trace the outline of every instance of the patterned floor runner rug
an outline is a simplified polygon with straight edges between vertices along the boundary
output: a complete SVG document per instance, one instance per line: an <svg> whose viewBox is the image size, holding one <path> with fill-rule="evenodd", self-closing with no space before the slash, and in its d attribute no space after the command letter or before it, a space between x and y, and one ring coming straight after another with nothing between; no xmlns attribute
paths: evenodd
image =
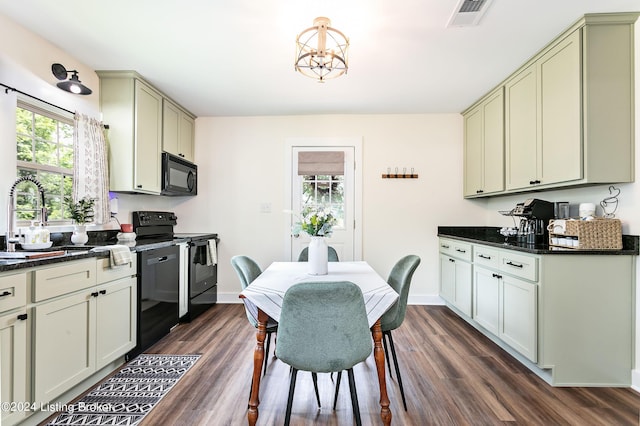
<svg viewBox="0 0 640 426"><path fill-rule="evenodd" d="M68 426L79 425L137 425L199 359L201 355L156 355L142 354L123 367L113 376L99 385L78 401L66 407L68 411L60 414L46 425L54 426L64 425Z"/></svg>

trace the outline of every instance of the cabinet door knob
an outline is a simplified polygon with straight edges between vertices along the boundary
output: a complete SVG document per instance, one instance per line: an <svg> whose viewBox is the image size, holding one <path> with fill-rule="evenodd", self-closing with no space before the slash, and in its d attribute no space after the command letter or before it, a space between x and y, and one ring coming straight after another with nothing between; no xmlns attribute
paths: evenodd
<svg viewBox="0 0 640 426"><path fill-rule="evenodd" d="M536 184L540 184L541 182L542 181L535 179L537 180L531 180L529 183L532 185Z"/></svg>
<svg viewBox="0 0 640 426"><path fill-rule="evenodd" d="M98 297L99 295L99 293L97 292L92 292L91 295L93 297Z"/></svg>
<svg viewBox="0 0 640 426"><path fill-rule="evenodd" d="M492 275L494 278L501 279L502 277L502 275L497 274L493 273Z"/></svg>
<svg viewBox="0 0 640 426"><path fill-rule="evenodd" d="M478 257L481 257L479 258L490 260L491 258L491 256L487 256L482 254L479 254Z"/></svg>
<svg viewBox="0 0 640 426"><path fill-rule="evenodd" d="M27 319L28 318L28 314L24 313L26 314L21 314L17 316L17 319L23 321Z"/></svg>
<svg viewBox="0 0 640 426"><path fill-rule="evenodd" d="M524 265L522 264L517 264L510 261L506 262L506 264L507 265L519 268L523 268Z"/></svg>
<svg viewBox="0 0 640 426"><path fill-rule="evenodd" d="M449 261L455 263L455 260L450 258L449 257Z"/></svg>
<svg viewBox="0 0 640 426"><path fill-rule="evenodd" d="M0 297L3 297L11 295L12 293L8 291L4 291L4 292L0 294Z"/></svg>
<svg viewBox="0 0 640 426"><path fill-rule="evenodd" d="M99 293L103 295L104 295L108 292L105 290L100 290Z"/></svg>
<svg viewBox="0 0 640 426"><path fill-rule="evenodd" d="M480 189L475 192L478 194L485 192L481 189Z"/></svg>
<svg viewBox="0 0 640 426"><path fill-rule="evenodd" d="M456 251L462 253L466 253L466 250L460 249L456 249Z"/></svg>

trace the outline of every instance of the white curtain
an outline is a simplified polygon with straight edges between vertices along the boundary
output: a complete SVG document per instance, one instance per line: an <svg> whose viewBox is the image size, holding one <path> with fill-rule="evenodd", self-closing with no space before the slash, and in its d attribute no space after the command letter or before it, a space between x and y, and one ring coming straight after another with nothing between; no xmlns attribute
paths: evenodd
<svg viewBox="0 0 640 426"><path fill-rule="evenodd" d="M73 197L76 201L84 197L89 197L96 200L95 207L94 224L104 224L110 221L108 190L108 177L107 152L105 132L102 123L95 119L82 114L76 113L74 117L74 152L75 162L73 182Z"/></svg>

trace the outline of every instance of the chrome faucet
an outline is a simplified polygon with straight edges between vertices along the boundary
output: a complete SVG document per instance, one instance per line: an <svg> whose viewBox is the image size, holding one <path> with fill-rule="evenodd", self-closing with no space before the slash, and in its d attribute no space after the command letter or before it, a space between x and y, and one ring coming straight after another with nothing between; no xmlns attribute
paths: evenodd
<svg viewBox="0 0 640 426"><path fill-rule="evenodd" d="M41 200L41 208L40 219L43 224L47 226L47 213L45 203L45 197L44 188L40 182L31 176L24 176L17 179L13 184L10 190L8 203L7 216L6 251L11 252L15 251L15 244L19 242L18 236L16 237L14 228L15 224L14 216L16 210L15 205L14 192L16 187L19 183L27 181L33 183L37 188L40 194Z"/></svg>

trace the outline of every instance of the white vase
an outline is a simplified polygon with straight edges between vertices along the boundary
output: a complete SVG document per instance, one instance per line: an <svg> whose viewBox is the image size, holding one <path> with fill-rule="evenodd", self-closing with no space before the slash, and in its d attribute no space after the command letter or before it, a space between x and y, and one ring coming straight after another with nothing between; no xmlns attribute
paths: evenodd
<svg viewBox="0 0 640 426"><path fill-rule="evenodd" d="M311 275L326 275L328 272L328 246L324 237L311 237L308 252L308 273Z"/></svg>
<svg viewBox="0 0 640 426"><path fill-rule="evenodd" d="M88 241L88 235L86 231L86 225L76 225L75 230L74 230L72 235L71 236L71 242L74 244L79 245L83 245L87 243Z"/></svg>

